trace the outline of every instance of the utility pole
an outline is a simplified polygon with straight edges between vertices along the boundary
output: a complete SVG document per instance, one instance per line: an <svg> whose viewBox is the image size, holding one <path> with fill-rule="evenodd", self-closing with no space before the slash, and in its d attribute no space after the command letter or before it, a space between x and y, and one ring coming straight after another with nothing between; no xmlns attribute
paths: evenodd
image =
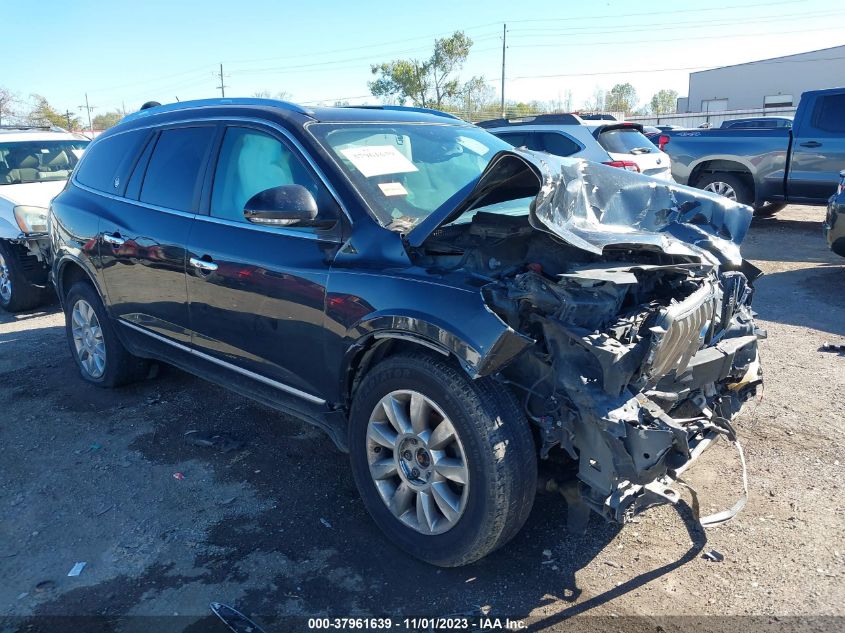
<svg viewBox="0 0 845 633"><path fill-rule="evenodd" d="M506 24L503 24L503 37L502 60L501 90L501 109L502 117L504 118L506 113L505 110L505 69L506 47Z"/></svg>
<svg viewBox="0 0 845 633"><path fill-rule="evenodd" d="M221 62L219 72L220 84L219 88L221 92L221 98L225 98L225 87L226 87L223 82L224 75L223 72L223 66Z"/></svg>
<svg viewBox="0 0 845 633"><path fill-rule="evenodd" d="M95 106L90 106L87 93L85 93L85 106L79 106L79 110L85 109L87 113L88 120L89 126L89 130L91 134L91 138L93 139L93 128L91 115L91 111L97 107Z"/></svg>
<svg viewBox="0 0 845 633"><path fill-rule="evenodd" d="M69 131L72 131L71 112L68 110L66 110L65 115L67 122Z"/></svg>

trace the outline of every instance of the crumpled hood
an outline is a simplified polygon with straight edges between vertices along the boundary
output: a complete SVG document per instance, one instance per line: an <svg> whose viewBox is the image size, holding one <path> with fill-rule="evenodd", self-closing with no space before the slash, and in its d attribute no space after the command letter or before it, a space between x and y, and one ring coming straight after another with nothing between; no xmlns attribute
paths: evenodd
<svg viewBox="0 0 845 633"><path fill-rule="evenodd" d="M739 265L743 262L738 247L746 235L753 213L751 208L711 193L596 163L525 150L497 152L471 190L456 204L444 205L412 230L407 237L410 246L418 246L438 227L473 209L501 202L534 196L530 211L530 222L536 229L552 233L569 244L600 255L605 247L628 245L682 255L702 255L700 249L710 252L721 262Z"/></svg>

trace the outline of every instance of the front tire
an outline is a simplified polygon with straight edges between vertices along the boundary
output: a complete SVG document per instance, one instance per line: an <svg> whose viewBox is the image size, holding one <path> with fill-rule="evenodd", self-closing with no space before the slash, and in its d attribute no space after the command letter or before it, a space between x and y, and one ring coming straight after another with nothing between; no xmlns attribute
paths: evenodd
<svg viewBox="0 0 845 633"><path fill-rule="evenodd" d="M13 313L34 309L44 301L45 290L32 284L27 278L21 266L17 255L11 245L0 240L0 306L8 312Z"/></svg>
<svg viewBox="0 0 845 633"><path fill-rule="evenodd" d="M422 353L392 356L367 373L355 396L351 410L349 443L353 476L366 508L388 538L408 553L436 566L455 567L476 561L509 541L525 523L533 504L537 478L536 451L529 426L511 394L488 378L474 380L445 360Z"/></svg>
<svg viewBox="0 0 845 633"><path fill-rule="evenodd" d="M71 287L64 301L67 338L71 353L84 380L95 385L106 388L115 387L142 379L149 371L149 362L134 356L127 351L117 336L112 323L95 289L87 282L78 282Z"/></svg>

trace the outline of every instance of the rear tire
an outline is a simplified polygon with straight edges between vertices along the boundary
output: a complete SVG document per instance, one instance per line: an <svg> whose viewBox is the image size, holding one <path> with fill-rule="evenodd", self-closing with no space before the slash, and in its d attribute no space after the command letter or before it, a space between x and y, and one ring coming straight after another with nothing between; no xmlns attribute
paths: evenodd
<svg viewBox="0 0 845 633"><path fill-rule="evenodd" d="M69 289L64 302L67 338L71 352L83 379L92 384L106 388L115 387L142 379L149 373L149 362L130 354L117 337L114 327L95 289L87 282L77 282Z"/></svg>
<svg viewBox="0 0 845 633"><path fill-rule="evenodd" d="M753 191L742 177L734 173L728 172L716 172L703 174L696 182L694 186L700 189L721 195L742 204L752 205L754 201Z"/></svg>
<svg viewBox="0 0 845 633"><path fill-rule="evenodd" d="M44 289L32 284L25 275L15 250L6 241L0 241L0 307L11 313L26 311L38 307L44 301Z"/></svg>
<svg viewBox="0 0 845 633"><path fill-rule="evenodd" d="M773 215L787 206L787 203L769 203L754 209L754 216L761 217L769 217Z"/></svg>
<svg viewBox="0 0 845 633"><path fill-rule="evenodd" d="M350 418L350 456L354 479L365 506L378 526L393 543L419 559L438 566L453 567L472 563L505 544L521 529L533 505L537 479L536 450L528 423L510 392L489 378L471 380L464 372L443 359L423 353L392 356L377 365L364 378L354 398Z"/></svg>

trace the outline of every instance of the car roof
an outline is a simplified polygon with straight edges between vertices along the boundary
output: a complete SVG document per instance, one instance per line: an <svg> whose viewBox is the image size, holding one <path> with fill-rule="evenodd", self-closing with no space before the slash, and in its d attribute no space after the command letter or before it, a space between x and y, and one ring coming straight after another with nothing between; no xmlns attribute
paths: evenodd
<svg viewBox="0 0 845 633"><path fill-rule="evenodd" d="M467 124L456 116L433 109L397 106L357 106L307 107L285 101L257 98L222 98L180 102L152 107L133 113L122 120L120 125L149 120L164 120L172 118L164 115L178 113L195 112L210 116L223 110L256 111L276 117L305 123L310 121L319 122L397 122L456 123Z"/></svg>
<svg viewBox="0 0 845 633"><path fill-rule="evenodd" d="M90 141L87 137L57 128L37 128L15 127L9 126L0 128L0 143L42 141L59 141L63 140Z"/></svg>

